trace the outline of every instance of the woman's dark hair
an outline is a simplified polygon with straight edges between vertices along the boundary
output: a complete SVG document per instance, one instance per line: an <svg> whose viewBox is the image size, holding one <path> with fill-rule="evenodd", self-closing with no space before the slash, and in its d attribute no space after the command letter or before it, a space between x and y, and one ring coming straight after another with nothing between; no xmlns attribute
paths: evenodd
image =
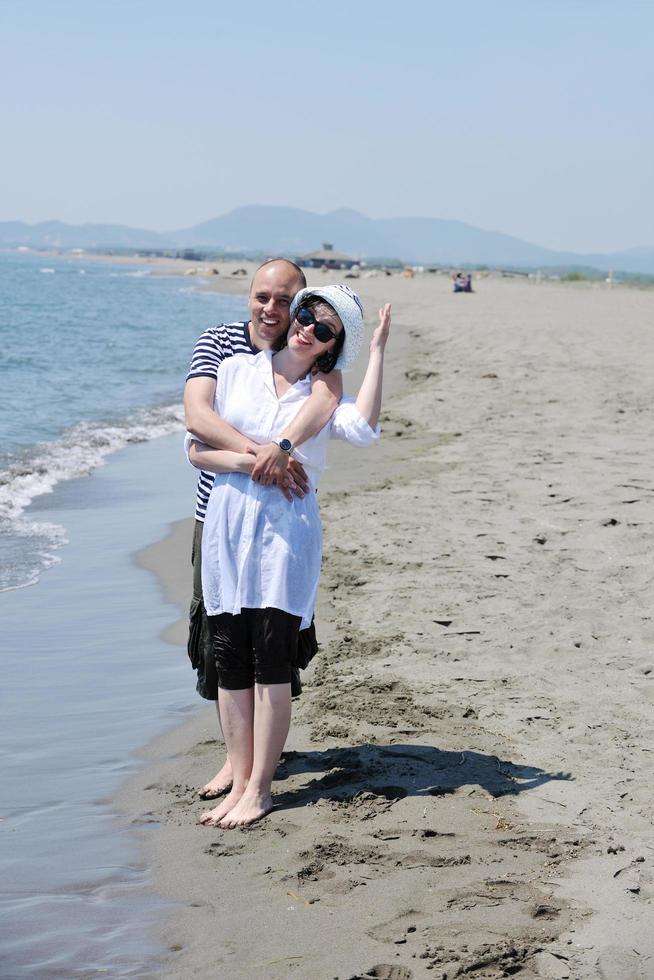
<svg viewBox="0 0 654 980"><path fill-rule="evenodd" d="M345 328L343 327L336 338L333 347L319 356L313 366L312 373L330 373L334 368L342 350L345 338ZM306 300L302 300L302 306L311 309L319 305L325 306L338 316L333 307L320 296L310 296Z"/></svg>

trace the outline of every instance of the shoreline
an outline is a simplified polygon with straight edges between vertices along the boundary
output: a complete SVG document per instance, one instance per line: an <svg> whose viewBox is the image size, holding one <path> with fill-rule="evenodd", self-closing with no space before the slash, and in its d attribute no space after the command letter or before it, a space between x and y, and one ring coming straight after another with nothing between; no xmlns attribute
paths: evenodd
<svg viewBox="0 0 654 980"><path fill-rule="evenodd" d="M155 577L165 603L177 607L180 617L167 625L159 638L176 646L185 647L187 640L187 625L186 614L190 604L191 594L191 564L190 560L192 533L194 518L188 517L175 521L170 527L168 534L161 540L150 544L132 555L132 561L136 566L149 572ZM185 556L187 561L180 560L181 556Z"/></svg>
<svg viewBox="0 0 654 980"><path fill-rule="evenodd" d="M23 321L33 297L34 309L22 367L8 359L5 405L14 404L15 431L10 431L7 409L0 493L0 589L22 587L34 582L57 560L66 529L30 523L28 508L63 483L93 471L124 446L183 429L182 390L191 350L200 331L217 320L233 320L245 314L246 304L242 296L200 292L179 278L148 278L131 266L116 267L104 261L93 266L52 260L18 260L3 264L9 301L6 335L10 348L20 346ZM71 399L59 397L48 410L40 403L33 362L48 370L62 390L73 384ZM89 346L85 363L86 383L75 386L69 376L76 351L87 342ZM111 388L107 399L98 399L98 387L102 382ZM153 335L158 337L156 347L148 351ZM40 275L46 266L56 275ZM148 369L138 365L145 356Z"/></svg>
<svg viewBox="0 0 654 980"><path fill-rule="evenodd" d="M653 808L629 772L652 759L645 618L638 610L647 579L638 574L653 536L645 508L652 440L640 408L654 351L647 325L653 313L650 295L551 288L536 308L531 285L490 281L463 306L440 280L358 280L367 309L394 300L393 343L407 346L392 370L379 455L337 458L320 489L326 547L317 618L321 650L309 672L274 789L279 806L267 820L237 833L195 826L203 805L193 794L220 762L211 708L147 748L148 764L118 795L120 808L137 820L145 811L159 826L145 835L157 892L177 904L165 933L171 952L161 975L169 978L252 975L350 978L392 964L411 978L480 970L485 961L490 977L520 968L525 976L613 977L645 967L654 953L646 918L652 878L646 830ZM165 541L149 567L171 567ZM626 502L621 482L638 488ZM625 727L631 741L629 762L624 754ZM601 704L604 725L593 724Z"/></svg>
<svg viewBox="0 0 654 980"><path fill-rule="evenodd" d="M126 446L108 464L87 476L64 482L30 507L30 519L66 526L65 555L35 585L2 594L3 686L3 797L0 856L4 926L3 977L76 977L97 967L115 978L147 975L141 967L158 955L153 936L164 904L152 893L139 839L140 826L121 823L111 800L126 778L140 768L138 753L145 742L179 722L195 709L191 691L185 691L186 669L176 650L159 639L173 617L171 608L162 602L157 582L130 559L131 550L166 535L171 520L184 513L184 500L193 487L188 474L178 467L179 435Z"/></svg>
<svg viewBox="0 0 654 980"><path fill-rule="evenodd" d="M260 263L251 259L229 259L221 258L202 260L150 255L114 255L108 252L74 254L53 250L32 251L31 255L71 262L105 262L120 265L135 265L149 267L152 276L169 276L196 279L202 290L222 292L226 295L246 295L252 275ZM654 276L650 276L613 280L599 276L579 279L549 278L546 270L489 268L481 266L470 270L473 277L473 287L486 282L525 283L540 289L547 288L580 291L654 291ZM423 265L408 263L403 267L383 273L379 267L363 268L351 282L355 290L370 277L394 280L405 278L405 269L411 270L417 281L433 282L441 280L451 289L451 274L459 268L455 265L438 267L438 272L424 271L429 268L428 262ZM304 268L309 286L349 278L347 270Z"/></svg>

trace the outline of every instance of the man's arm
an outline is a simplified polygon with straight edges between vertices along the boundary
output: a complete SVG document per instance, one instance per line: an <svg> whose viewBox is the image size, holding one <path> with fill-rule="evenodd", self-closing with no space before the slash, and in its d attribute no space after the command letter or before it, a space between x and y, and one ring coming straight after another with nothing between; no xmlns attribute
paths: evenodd
<svg viewBox="0 0 654 980"><path fill-rule="evenodd" d="M214 378L202 376L187 379L184 391L184 409L187 429L195 435L205 444L215 449L222 449L242 453L255 448L256 444L253 443L217 414L214 409L216 382Z"/></svg>
<svg viewBox="0 0 654 980"><path fill-rule="evenodd" d="M255 460L255 456L249 452L244 453L226 450L216 450L203 443L191 438L191 434L187 434L186 449L189 462L195 467L202 470L215 473L243 473L251 475ZM309 489L305 476L298 476L290 466L276 484L286 499L291 503L294 495L301 499Z"/></svg>
<svg viewBox="0 0 654 980"><path fill-rule="evenodd" d="M313 378L311 395L291 422L280 432L276 434L277 438L288 438L294 446L300 445L319 432L330 419L342 397L342 375L340 371L334 370L327 374L319 373ZM255 449L256 462L252 472L252 479L263 484L269 484L280 481L289 464L289 456L274 443Z"/></svg>

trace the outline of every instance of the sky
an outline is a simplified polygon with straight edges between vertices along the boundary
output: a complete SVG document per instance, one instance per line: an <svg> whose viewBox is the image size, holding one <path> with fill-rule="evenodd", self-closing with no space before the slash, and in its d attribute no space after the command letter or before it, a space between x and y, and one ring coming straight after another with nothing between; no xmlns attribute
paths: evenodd
<svg viewBox="0 0 654 980"><path fill-rule="evenodd" d="M440 0L331 0L324 4L301 0L196 0L189 4L163 0L0 0L0 121L3 144L0 187L0 220L116 223L164 231L188 227L246 204L290 205L321 213L347 206L373 217L425 216L459 220L552 248L590 252L654 245L654 3L642 0L475 0L445 3Z"/></svg>

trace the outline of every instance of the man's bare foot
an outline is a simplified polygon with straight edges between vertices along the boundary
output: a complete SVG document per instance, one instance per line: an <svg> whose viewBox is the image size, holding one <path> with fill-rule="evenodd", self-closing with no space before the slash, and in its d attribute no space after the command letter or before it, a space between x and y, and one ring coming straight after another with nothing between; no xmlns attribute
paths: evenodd
<svg viewBox="0 0 654 980"><path fill-rule="evenodd" d="M232 785L232 769L230 760L227 758L223 766L215 776L197 792L200 798L209 800L217 798L229 791Z"/></svg>
<svg viewBox="0 0 654 980"><path fill-rule="evenodd" d="M228 795L218 806L211 810L203 813L199 818L198 823L208 826L218 826L220 821L238 804L243 794L244 790L238 791L233 788Z"/></svg>
<svg viewBox="0 0 654 980"><path fill-rule="evenodd" d="M220 821L219 826L225 829L231 829L249 825L261 819L273 810L272 798L269 794L264 796L256 792L250 792L246 790L237 804L231 808Z"/></svg>

